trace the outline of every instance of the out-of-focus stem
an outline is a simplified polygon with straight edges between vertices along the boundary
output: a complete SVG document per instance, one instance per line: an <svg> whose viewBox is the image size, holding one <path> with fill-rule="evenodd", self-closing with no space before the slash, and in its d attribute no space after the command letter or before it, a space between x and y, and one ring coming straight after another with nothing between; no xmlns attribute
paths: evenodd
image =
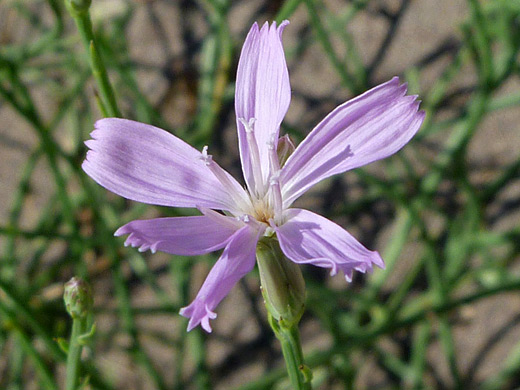
<svg viewBox="0 0 520 390"><path fill-rule="evenodd" d="M74 0L65 0L66 4L69 11L75 22L83 42L89 54L90 66L97 84L102 104L102 112L112 117L121 117L116 101L114 92L107 74L106 68L96 44L89 12L89 4L83 7L74 6Z"/></svg>
<svg viewBox="0 0 520 390"><path fill-rule="evenodd" d="M78 386L79 369L82 349L83 348L78 338L86 331L86 319L73 319L72 331L70 339L68 355L67 354L66 375L66 390L76 390Z"/></svg>

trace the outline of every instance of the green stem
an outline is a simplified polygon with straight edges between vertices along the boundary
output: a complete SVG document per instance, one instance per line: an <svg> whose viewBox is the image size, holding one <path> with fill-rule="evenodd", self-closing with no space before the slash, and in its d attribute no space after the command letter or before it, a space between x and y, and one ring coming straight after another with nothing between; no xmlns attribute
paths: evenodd
<svg viewBox="0 0 520 390"><path fill-rule="evenodd" d="M258 243L256 253L264 301L268 314L268 320L276 336L281 343L283 355L285 360L289 377L293 388L297 390L311 390L312 371L305 365L301 345L298 328L298 324L304 311L305 293L305 284L299 267L285 257L275 237L263 237Z"/></svg>
<svg viewBox="0 0 520 390"><path fill-rule="evenodd" d="M94 36L89 12L88 9L80 12L71 10L69 11L73 17L84 44L89 54L90 64L101 98L102 108L110 117L121 117L121 114L117 106L115 95L108 76L105 65L98 50Z"/></svg>
<svg viewBox="0 0 520 390"><path fill-rule="evenodd" d="M81 355L82 349L82 345L79 340L80 336L86 332L86 319L73 319L72 330L69 347L66 369L66 390L76 390L78 385L78 377Z"/></svg>
<svg viewBox="0 0 520 390"><path fill-rule="evenodd" d="M312 375L310 369L305 365L301 345L297 324L290 327L279 326L281 325L268 313L269 322L276 336L280 342L282 347L282 352L285 360L288 373L293 389L298 390L311 390L311 377Z"/></svg>

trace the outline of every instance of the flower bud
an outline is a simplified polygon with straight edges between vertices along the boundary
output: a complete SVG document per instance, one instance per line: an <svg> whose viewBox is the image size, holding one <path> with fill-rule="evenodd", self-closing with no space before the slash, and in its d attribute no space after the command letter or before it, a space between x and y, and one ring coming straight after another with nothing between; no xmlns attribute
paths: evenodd
<svg viewBox="0 0 520 390"><path fill-rule="evenodd" d="M295 146L291 140L288 134L283 135L285 136L280 137L278 141L277 152L280 168L283 167L283 166L289 157L294 151L295 150Z"/></svg>
<svg viewBox="0 0 520 390"><path fill-rule="evenodd" d="M93 297L92 290L89 284L79 278L74 277L64 285L64 300L67 312L74 319L85 319L92 310L93 306Z"/></svg>
<svg viewBox="0 0 520 390"><path fill-rule="evenodd" d="M277 239L273 237L263 237L258 244L256 253L260 276L262 292L267 310L280 326L290 327L298 323L304 311L305 299L305 283L299 266L286 258L281 250Z"/></svg>

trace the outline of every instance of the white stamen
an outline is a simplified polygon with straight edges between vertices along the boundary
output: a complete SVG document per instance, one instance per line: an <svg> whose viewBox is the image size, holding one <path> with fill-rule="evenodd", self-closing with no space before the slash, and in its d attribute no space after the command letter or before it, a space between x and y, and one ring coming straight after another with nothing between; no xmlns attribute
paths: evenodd
<svg viewBox="0 0 520 390"><path fill-rule="evenodd" d="M243 208L245 204L243 197L238 192L234 190L236 188L226 173L220 166L213 161L212 155L208 155L208 146L203 146L202 154L200 158L226 190L232 199L237 208Z"/></svg>
<svg viewBox="0 0 520 390"><path fill-rule="evenodd" d="M237 217L236 217L238 221L242 222L246 224L257 224L256 220L249 215L248 214L244 214Z"/></svg>
<svg viewBox="0 0 520 390"><path fill-rule="evenodd" d="M272 134L269 142L268 143L269 158L270 168L270 172L278 172L280 169L278 157L276 147L276 135Z"/></svg>
<svg viewBox="0 0 520 390"><path fill-rule="evenodd" d="M274 206L274 219L277 224L281 222L281 220L283 209L283 204L280 186L280 179L279 181L280 172L276 171L271 175L269 183L270 184L271 196L272 205Z"/></svg>
<svg viewBox="0 0 520 390"><path fill-rule="evenodd" d="M267 143L269 151L270 150L274 150L275 148L276 135L275 134L271 134L270 138L268 143Z"/></svg>
<svg viewBox="0 0 520 390"><path fill-rule="evenodd" d="M210 166L212 161L212 155L208 155L208 147L207 145L203 147L201 159L205 164L205 165Z"/></svg>
<svg viewBox="0 0 520 390"><path fill-rule="evenodd" d="M255 118L250 118L247 122L244 118L239 118L239 120L243 125L245 129L248 146L251 159L251 167L253 175L254 185L254 189L250 189L250 191L254 191L258 197L263 196L265 192L264 187L263 178L261 169L260 156L259 150L255 135L254 136L253 126L256 120Z"/></svg>

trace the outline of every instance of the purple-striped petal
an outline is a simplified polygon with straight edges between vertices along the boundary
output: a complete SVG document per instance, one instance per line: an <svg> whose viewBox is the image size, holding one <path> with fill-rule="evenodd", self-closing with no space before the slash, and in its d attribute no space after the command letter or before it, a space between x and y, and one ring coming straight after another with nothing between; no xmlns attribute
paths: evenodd
<svg viewBox="0 0 520 390"><path fill-rule="evenodd" d="M145 203L167 206L186 207L203 207L233 211L238 207L235 198L248 199L245 191L229 174L225 173L232 185L224 187L207 166L201 153L180 139L165 131L150 125L123 119L109 118L96 121L96 129L91 133L92 139L85 142L90 149L82 166L85 172L106 189L126 198Z"/></svg>
<svg viewBox="0 0 520 390"><path fill-rule="evenodd" d="M251 154L247 140L245 127L241 120L248 121L254 117L253 129L258 147L264 180L266 181L269 167L268 150L268 144L272 139L276 145L278 138L279 128L289 106L291 95L288 72L281 40L282 31L289 22L284 20L277 28L275 21L270 26L265 22L260 31L256 22L250 29L242 49L238 66L236 84L235 105L240 152L244 176L249 188L255 188L252 170Z"/></svg>
<svg viewBox="0 0 520 390"><path fill-rule="evenodd" d="M219 259L214 265L193 302L188 306L181 309L180 314L190 319L188 325L188 332L200 324L202 328L208 332L212 331L209 320L216 318L216 313L214 313L214 309L240 279L254 268L256 245L260 235L263 234L264 229L260 228L258 223L252 222L247 224L239 230L234 233Z"/></svg>
<svg viewBox="0 0 520 390"><path fill-rule="evenodd" d="M424 119L424 112L418 112L419 103L414 96L406 96L406 84L399 85L399 78L395 78L370 90L338 107L316 126L295 150L282 169L280 177L284 199L284 206L288 207L292 202L316 183L327 177L353 169L392 155L403 147L419 129Z"/></svg>
<svg viewBox="0 0 520 390"><path fill-rule="evenodd" d="M362 272L372 271L374 265L384 269L384 263L378 252L368 250L344 229L333 222L319 215L306 210L298 209L290 209L285 212L284 217L286 221L282 226L274 227L282 250L289 259L300 264L312 264L319 267L330 268L332 275L342 270L348 282L351 281L354 270Z"/></svg>
<svg viewBox="0 0 520 390"><path fill-rule="evenodd" d="M243 227L243 223L234 218L225 216L207 209L204 216L161 218L146 220L135 220L121 227L115 232L116 236L129 234L125 242L125 246L139 247L139 251L143 252L150 249L153 253L160 251L176 255L182 255L186 256L199 255L222 249L236 231Z"/></svg>

